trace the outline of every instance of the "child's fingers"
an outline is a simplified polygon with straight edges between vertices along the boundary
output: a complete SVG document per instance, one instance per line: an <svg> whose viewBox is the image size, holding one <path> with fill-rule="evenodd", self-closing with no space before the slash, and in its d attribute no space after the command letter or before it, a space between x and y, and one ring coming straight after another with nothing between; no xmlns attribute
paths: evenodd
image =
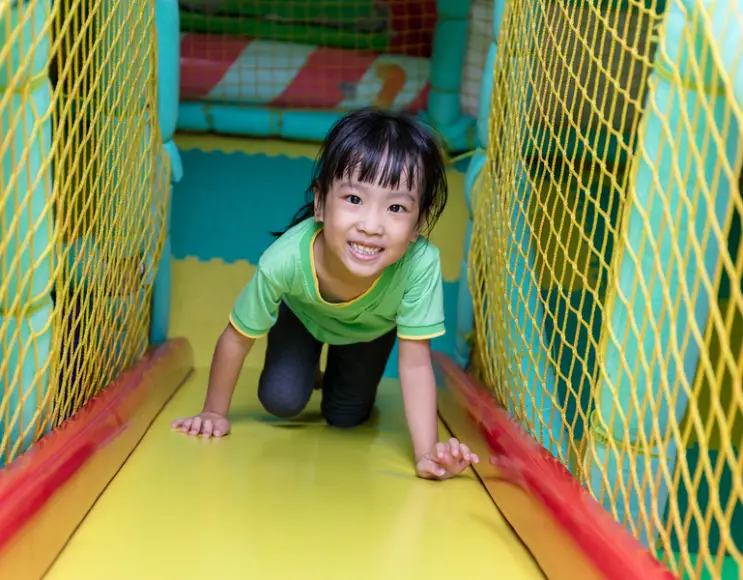
<svg viewBox="0 0 743 580"><path fill-rule="evenodd" d="M446 474L446 469L440 465L433 461L429 460L423 460L418 465L418 474L422 477L430 479L434 479L442 477Z"/></svg>
<svg viewBox="0 0 743 580"><path fill-rule="evenodd" d="M216 437L220 437L224 436L228 434L230 430L230 425L228 421L220 421L215 423L215 426L213 435Z"/></svg>
<svg viewBox="0 0 743 580"><path fill-rule="evenodd" d="M190 435L200 435L206 438L213 437L221 437L227 434L229 430L229 424L222 421L198 416L186 418L179 418L173 421L171 425L173 429L179 429L182 433L186 433Z"/></svg>
<svg viewBox="0 0 743 580"><path fill-rule="evenodd" d="M451 457L448 445L440 442L437 442L435 449L436 457L439 462L449 463L451 461Z"/></svg>
<svg viewBox="0 0 743 580"><path fill-rule="evenodd" d="M460 448L462 459L470 463L479 463L479 458L476 454L472 453L468 447L464 444L460 444Z"/></svg>
<svg viewBox="0 0 743 580"><path fill-rule="evenodd" d="M455 459L459 459L462 455L459 441L455 438L451 438L447 443L451 456L455 458Z"/></svg>
<svg viewBox="0 0 743 580"><path fill-rule="evenodd" d="M201 431L201 436L208 438L213 434L214 428L213 422L209 419L205 419L202 426Z"/></svg>
<svg viewBox="0 0 743 580"><path fill-rule="evenodd" d="M202 421L201 417L198 416L193 418L189 432L190 435L195 435L199 434L202 425Z"/></svg>

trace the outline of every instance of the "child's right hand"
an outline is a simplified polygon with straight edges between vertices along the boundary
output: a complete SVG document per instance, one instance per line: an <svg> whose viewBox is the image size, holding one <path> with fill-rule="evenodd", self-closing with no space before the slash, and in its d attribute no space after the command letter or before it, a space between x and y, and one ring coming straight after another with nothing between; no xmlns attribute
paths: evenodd
<svg viewBox="0 0 743 580"><path fill-rule="evenodd" d="M225 416L211 412L203 412L195 416L176 419L172 424L172 429L178 429L182 432L192 436L200 435L206 438L212 437L221 437L228 434L230 430L230 424L228 420Z"/></svg>

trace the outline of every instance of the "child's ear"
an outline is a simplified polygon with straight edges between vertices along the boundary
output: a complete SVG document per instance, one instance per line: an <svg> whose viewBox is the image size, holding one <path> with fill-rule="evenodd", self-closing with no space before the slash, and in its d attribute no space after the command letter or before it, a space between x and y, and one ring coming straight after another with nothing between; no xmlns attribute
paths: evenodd
<svg viewBox="0 0 743 580"><path fill-rule="evenodd" d="M422 230L423 225L425 222L424 218L421 218L416 225L412 233L411 238L411 242L415 243L418 239Z"/></svg>
<svg viewBox="0 0 743 580"><path fill-rule="evenodd" d="M323 222L323 207L322 200L316 187L314 190L314 216L315 222Z"/></svg>

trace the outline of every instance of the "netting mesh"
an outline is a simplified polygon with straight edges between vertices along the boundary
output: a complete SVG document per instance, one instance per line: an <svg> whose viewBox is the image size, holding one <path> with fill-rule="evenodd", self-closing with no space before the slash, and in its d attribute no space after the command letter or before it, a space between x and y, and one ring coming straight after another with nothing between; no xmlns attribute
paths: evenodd
<svg viewBox="0 0 743 580"><path fill-rule="evenodd" d="M349 110L366 105L415 111L424 109L430 85L430 64L437 13L436 0L181 0L181 96L182 100L247 106Z"/></svg>
<svg viewBox="0 0 743 580"><path fill-rule="evenodd" d="M558 457L609 512L674 571L690 577L721 577L723 569L738 578L743 560L743 320L741 226L743 207L740 191L743 21L735 3L669 0L668 6L635 0L588 3L530 0L508 3L496 61L487 169L477 191L469 273L476 314L475 368L482 379L531 434Z"/></svg>
<svg viewBox="0 0 743 580"><path fill-rule="evenodd" d="M26 2L0 2L0 270L0 465L10 461L46 432L71 416L103 387L144 352L148 341L150 291L162 244L163 221L167 200L167 162L160 152L155 103L154 4L106 0L30 0Z"/></svg>

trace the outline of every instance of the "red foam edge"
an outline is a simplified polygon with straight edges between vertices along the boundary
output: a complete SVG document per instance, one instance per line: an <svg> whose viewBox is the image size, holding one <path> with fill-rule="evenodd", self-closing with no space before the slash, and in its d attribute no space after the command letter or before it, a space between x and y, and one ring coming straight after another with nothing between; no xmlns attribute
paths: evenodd
<svg viewBox="0 0 743 580"><path fill-rule="evenodd" d="M92 399L71 418L42 438L26 452L0 471L0 552L49 501L55 493L101 450L126 429L132 418L144 401L157 386L157 382L164 373L178 371L184 379L190 367L189 343L182 339L174 339L150 350L141 360L124 372Z"/></svg>
<svg viewBox="0 0 743 580"><path fill-rule="evenodd" d="M498 467L500 476L509 482L520 486L541 501L547 510L564 531L572 537L586 556L607 579L625 580L630 579L656 580L677 578L643 546L605 511L575 479L566 468L522 429L493 398L490 393L454 361L443 353L435 352L434 357L437 377L454 395L480 429L494 454L493 460Z"/></svg>

